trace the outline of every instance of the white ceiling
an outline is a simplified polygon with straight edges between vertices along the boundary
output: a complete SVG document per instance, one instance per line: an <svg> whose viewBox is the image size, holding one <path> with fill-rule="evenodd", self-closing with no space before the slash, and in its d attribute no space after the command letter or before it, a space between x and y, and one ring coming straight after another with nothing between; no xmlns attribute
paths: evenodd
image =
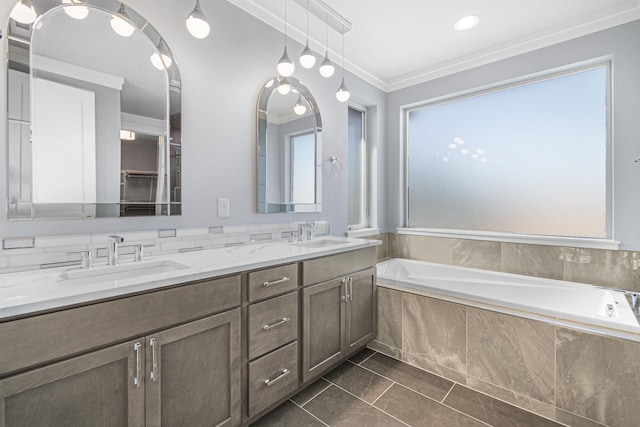
<svg viewBox="0 0 640 427"><path fill-rule="evenodd" d="M352 30L345 35L345 68L385 91L391 91L553 44L640 18L640 0L323 0L352 24ZM282 32L284 28L284 0L228 0ZM294 0L287 0L288 34L303 44L305 39L306 9ZM309 22L310 45L315 51L324 53L325 29L324 22L311 15ZM454 20L467 15L476 15L481 19L478 26L466 32L458 32L453 29ZM329 30L330 58L339 65L342 52L341 36L335 30ZM297 56L299 52L290 52L291 57Z"/></svg>

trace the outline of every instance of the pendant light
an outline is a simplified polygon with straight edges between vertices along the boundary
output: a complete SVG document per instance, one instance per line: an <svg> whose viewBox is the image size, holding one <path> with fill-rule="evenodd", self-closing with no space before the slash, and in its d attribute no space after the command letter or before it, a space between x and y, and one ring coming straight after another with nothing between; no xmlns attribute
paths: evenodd
<svg viewBox="0 0 640 427"><path fill-rule="evenodd" d="M117 13L113 15L111 19L110 24L113 30L119 35L123 37L128 37L132 35L135 29L133 25L129 22L129 18L125 11L124 4L121 4L119 9Z"/></svg>
<svg viewBox="0 0 640 427"><path fill-rule="evenodd" d="M319 68L319 72L323 77L328 78L332 77L335 71L335 67L329 58L328 51L328 30L327 17L325 14L325 48L326 48L324 60L322 62Z"/></svg>
<svg viewBox="0 0 640 427"><path fill-rule="evenodd" d="M67 15L75 19L80 20L84 19L88 16L89 12L89 7L85 6L83 1L79 0L62 0L62 4L69 6L62 7Z"/></svg>
<svg viewBox="0 0 640 427"><path fill-rule="evenodd" d="M341 83L336 93L336 99L340 102L344 102L348 101L351 95L345 83L344 76L344 59L345 55L344 42L344 32L342 35L342 78Z"/></svg>
<svg viewBox="0 0 640 427"><path fill-rule="evenodd" d="M157 51L153 52L150 58L151 62L155 68L162 71L169 68L172 64L172 60L171 56L167 55L168 49L163 39L160 39L158 44Z"/></svg>
<svg viewBox="0 0 640 427"><path fill-rule="evenodd" d="M196 3L195 7L186 20L186 26L190 34L194 37L198 39L203 39L207 37L210 32L210 26L200 8L199 1L200 0L196 0Z"/></svg>
<svg viewBox="0 0 640 427"><path fill-rule="evenodd" d="M280 77L280 81L279 85L276 90L282 95L288 95L291 91L291 85L288 80L287 77L282 77L281 79Z"/></svg>
<svg viewBox="0 0 640 427"><path fill-rule="evenodd" d="M294 107L293 108L295 114L301 116L305 114L307 110L307 107L301 98L301 96L299 93L298 99Z"/></svg>
<svg viewBox="0 0 640 427"><path fill-rule="evenodd" d="M24 24L30 24L34 22L37 18L37 14L30 0L20 0L13 8L10 13L10 17L19 23Z"/></svg>
<svg viewBox="0 0 640 427"><path fill-rule="evenodd" d="M292 75L295 69L295 66L293 62L289 57L287 51L287 0L284 0L284 18L285 16L284 25L284 52L277 65L277 70L280 75L284 77L288 77Z"/></svg>
<svg viewBox="0 0 640 427"><path fill-rule="evenodd" d="M300 63L303 68L308 69L312 68L316 62L316 58L313 54L309 46L309 13L308 0L306 0L306 43L305 47L301 53L299 60Z"/></svg>

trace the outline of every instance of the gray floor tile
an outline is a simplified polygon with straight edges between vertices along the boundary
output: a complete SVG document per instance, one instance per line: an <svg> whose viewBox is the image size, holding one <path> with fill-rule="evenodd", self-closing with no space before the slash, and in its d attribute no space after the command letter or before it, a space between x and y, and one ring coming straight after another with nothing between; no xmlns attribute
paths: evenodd
<svg viewBox="0 0 640 427"><path fill-rule="evenodd" d="M414 367L397 360L381 354L377 353L363 363L362 366L372 370L377 373L431 398L441 402L454 383L443 378Z"/></svg>
<svg viewBox="0 0 640 427"><path fill-rule="evenodd" d="M372 406L333 385L305 405L305 409L327 424L333 427L351 426L358 427L383 427L404 426L404 424Z"/></svg>
<svg viewBox="0 0 640 427"><path fill-rule="evenodd" d="M485 427L487 425L419 394L400 385L395 384L377 400L374 405L389 414L412 426L435 427L445 426L450 427Z"/></svg>
<svg viewBox="0 0 640 427"><path fill-rule="evenodd" d="M314 382L308 386L302 391L297 394L293 397L291 399L293 402L301 406L302 406L325 389L331 385L329 382L321 378Z"/></svg>
<svg viewBox="0 0 640 427"><path fill-rule="evenodd" d="M376 352L372 349L366 348L357 353L348 360L350 360L354 363L359 364L364 361Z"/></svg>
<svg viewBox="0 0 640 427"><path fill-rule="evenodd" d="M539 427L560 427L562 425L493 398L463 386L456 384L444 401L445 404L473 417L496 427L532 426Z"/></svg>
<svg viewBox="0 0 640 427"><path fill-rule="evenodd" d="M346 362L341 365L326 375L324 378L369 403L373 402L392 385L392 381L350 362Z"/></svg>
<svg viewBox="0 0 640 427"><path fill-rule="evenodd" d="M295 426L322 427L324 424L302 409L290 401L287 401L251 425L251 427L288 427Z"/></svg>

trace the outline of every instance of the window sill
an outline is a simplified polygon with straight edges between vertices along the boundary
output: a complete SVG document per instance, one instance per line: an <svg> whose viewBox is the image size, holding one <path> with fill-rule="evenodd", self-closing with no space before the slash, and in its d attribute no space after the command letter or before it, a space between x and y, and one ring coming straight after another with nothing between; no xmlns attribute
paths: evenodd
<svg viewBox="0 0 640 427"><path fill-rule="evenodd" d="M419 228L397 228L397 234L415 235L476 240L545 245L595 249L614 250L619 250L620 242L615 240L591 238L570 237L535 235L531 235L511 233L487 232L467 230L443 229Z"/></svg>
<svg viewBox="0 0 640 427"><path fill-rule="evenodd" d="M347 237L367 237L376 235L380 234L380 229L378 228L363 228L359 229L349 230L345 233Z"/></svg>

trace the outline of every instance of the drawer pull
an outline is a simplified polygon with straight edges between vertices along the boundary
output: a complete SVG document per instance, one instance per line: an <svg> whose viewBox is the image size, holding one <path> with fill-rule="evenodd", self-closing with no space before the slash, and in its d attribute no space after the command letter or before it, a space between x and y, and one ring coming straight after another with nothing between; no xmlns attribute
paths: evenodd
<svg viewBox="0 0 640 427"><path fill-rule="evenodd" d="M272 285L279 284L290 280L290 278L285 276L280 279L275 280L271 281L266 281L263 283L263 287L268 287Z"/></svg>
<svg viewBox="0 0 640 427"><path fill-rule="evenodd" d="M286 323L289 322L290 319L288 317L284 317L279 321L274 323L269 325L269 324L263 326L263 330L267 331L273 328Z"/></svg>
<svg viewBox="0 0 640 427"><path fill-rule="evenodd" d="M276 382L280 380L289 374L291 371L287 369L282 369L281 373L276 377L272 379L268 379L263 382L268 386L270 386L272 385Z"/></svg>

